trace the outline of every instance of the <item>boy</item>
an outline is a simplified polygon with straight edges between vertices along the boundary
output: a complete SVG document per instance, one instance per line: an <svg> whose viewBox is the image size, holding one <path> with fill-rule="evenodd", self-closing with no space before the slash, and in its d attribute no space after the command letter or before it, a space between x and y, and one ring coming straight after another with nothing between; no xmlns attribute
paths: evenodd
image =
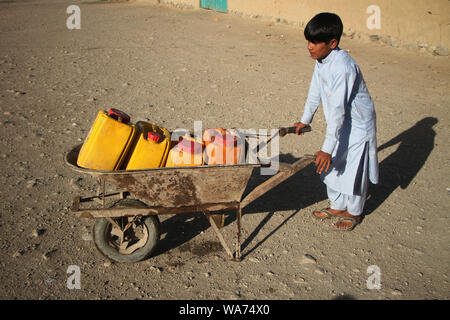
<svg viewBox="0 0 450 320"><path fill-rule="evenodd" d="M376 117L374 106L360 70L358 66L348 53L338 47L343 30L343 25L338 15L331 13L320 13L311 19L304 30L305 37L308 42L308 49L312 58L316 60L315 67L308 94L303 115L300 122L295 123L298 135L300 129L310 124L319 104L322 103L324 113L327 125L325 140L321 149L315 153L316 159L315 163L317 173L321 174L321 178L327 186L327 193L331 207L314 211L313 214L317 219L340 218L333 227L336 230L352 230L361 220L361 216L366 198L369 179L374 184L378 183L378 167L376 133Z"/></svg>

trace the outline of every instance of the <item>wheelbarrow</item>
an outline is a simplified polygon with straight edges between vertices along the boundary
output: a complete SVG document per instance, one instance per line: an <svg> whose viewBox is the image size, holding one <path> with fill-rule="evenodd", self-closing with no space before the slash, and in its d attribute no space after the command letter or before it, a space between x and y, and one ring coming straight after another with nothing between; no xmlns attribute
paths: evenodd
<svg viewBox="0 0 450 320"><path fill-rule="evenodd" d="M278 172L245 195L244 192L254 169L265 165L259 162L255 164L220 165L184 167L169 167L135 170L102 171L83 168L77 165L78 154L81 148L81 143L66 154L65 161L70 168L77 172L90 175L97 178L97 195L83 198L79 196L74 197L71 209L79 218L95 219L93 230L93 240L99 251L112 260L118 262L138 262L150 256L157 245L160 237L160 223L157 215L168 215L188 213L201 213L205 215L230 259L237 261L241 261L241 245L240 247L242 209L258 198L314 161L314 155L305 155L292 164L280 162ZM229 248L220 230L224 223L224 211L236 211L236 245L234 253ZM121 198L112 208L106 208L105 199L111 197ZM114 185L123 191L106 194L106 182ZM82 202L96 201L102 205L92 208L80 208ZM281 128L278 132L280 136L295 132L295 127ZM310 131L311 127L305 127L304 132ZM130 195L137 199L126 198Z"/></svg>

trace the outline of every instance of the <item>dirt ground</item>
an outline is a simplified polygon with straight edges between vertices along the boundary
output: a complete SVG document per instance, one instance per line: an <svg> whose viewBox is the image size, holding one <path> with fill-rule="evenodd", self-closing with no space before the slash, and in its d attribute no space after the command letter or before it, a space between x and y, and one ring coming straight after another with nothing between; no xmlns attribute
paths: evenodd
<svg viewBox="0 0 450 320"><path fill-rule="evenodd" d="M371 187L363 222L351 232L333 232L331 221L322 222L312 219L311 210L327 206L325 188L311 165L248 206L243 213L242 262L229 261L205 217L197 213L161 217L161 240L154 256L138 264L112 263L97 250L92 240L92 221L75 217L69 210L73 196L95 194L95 179L73 172L63 161L64 154L85 138L99 109L117 107L131 115L132 121L147 120L173 130L177 128L193 128L194 120L201 120L204 128L212 127L268 129L291 125L301 117L314 65L308 53L301 29L295 26L203 10L183 10L142 3L88 3L73 0L9 1L0 0L0 79L1 145L0 244L1 248L0 299L435 299L449 299L450 256L449 251L449 155L449 92L450 66L448 58L344 37L340 46L350 52L360 66L376 106L381 184ZM319 150L324 138L326 123L320 110L312 124L313 131L301 137L289 135L280 140L281 160L290 162ZM81 10L81 30L69 30L66 26L68 4L78 4ZM70 265L80 266L81 288L69 290L67 286ZM234 215L229 215L222 233L233 249L236 229ZM368 289L367 284L373 264L379 268L381 289ZM263 179L255 176L252 183Z"/></svg>

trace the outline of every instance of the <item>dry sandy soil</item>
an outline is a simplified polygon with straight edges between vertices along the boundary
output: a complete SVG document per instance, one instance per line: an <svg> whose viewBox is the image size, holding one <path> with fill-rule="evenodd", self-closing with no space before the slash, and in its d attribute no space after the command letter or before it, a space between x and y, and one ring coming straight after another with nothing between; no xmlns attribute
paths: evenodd
<svg viewBox="0 0 450 320"><path fill-rule="evenodd" d="M291 125L301 117L314 64L308 54L302 32L298 27L202 10L183 10L140 3L87 3L73 0L1 1L0 6L0 76L1 148L0 243L1 249L0 298L5 299L442 299L449 299L449 194L449 101L449 58L344 37L341 44L359 63L376 106L381 183L372 187L363 222L351 232L333 232L331 221L316 221L311 216L311 210L327 206L325 188L311 165L245 208L243 215L242 262L229 262L206 218L198 213L161 217L161 241L154 255L141 263L123 264L111 262L98 252L92 240L91 220L78 219L68 210L74 195L88 196L95 192L95 179L71 171L63 161L64 153L84 139L99 109L118 108L130 113L132 121L147 120L170 129L193 128L193 120L202 120L203 127L272 128ZM290 135L279 141L282 160L290 162L320 149L325 131L323 112L319 111L312 125L314 131L301 137ZM76 3L81 9L81 30L68 30L66 7ZM66 287L69 265L80 266L82 288L70 290ZM381 272L381 288L369 290L366 284L370 265L377 265ZM230 215L222 232L232 248L236 229L234 216Z"/></svg>

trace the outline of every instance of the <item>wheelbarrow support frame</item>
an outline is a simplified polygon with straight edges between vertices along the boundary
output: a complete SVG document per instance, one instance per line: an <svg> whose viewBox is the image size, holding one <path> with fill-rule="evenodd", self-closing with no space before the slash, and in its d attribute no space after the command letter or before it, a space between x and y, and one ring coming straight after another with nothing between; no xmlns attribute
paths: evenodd
<svg viewBox="0 0 450 320"><path fill-rule="evenodd" d="M241 247L240 243L242 223L241 224L242 209L258 198L284 181L315 160L313 155L305 155L293 164L279 163L279 172L255 188L239 201L224 202L172 207L158 206L150 206L146 208L105 208L105 198L110 197L125 198L127 193L120 192L105 194L105 185L106 181L105 176L98 175L98 183L97 196L83 198L79 196L75 197L72 206L72 211L80 218L106 218L111 221L114 218L128 216L139 216L170 214L178 214L192 212L201 212L205 215L212 227L224 249L230 258L240 262L241 256ZM223 225L223 214L221 214L221 223L217 224L214 212L223 211L225 210L234 210L236 213L236 224L237 228L236 237L236 247L234 257L232 252L226 243L220 229ZM80 203L89 201L98 201L102 206L102 208L98 208L80 209Z"/></svg>

